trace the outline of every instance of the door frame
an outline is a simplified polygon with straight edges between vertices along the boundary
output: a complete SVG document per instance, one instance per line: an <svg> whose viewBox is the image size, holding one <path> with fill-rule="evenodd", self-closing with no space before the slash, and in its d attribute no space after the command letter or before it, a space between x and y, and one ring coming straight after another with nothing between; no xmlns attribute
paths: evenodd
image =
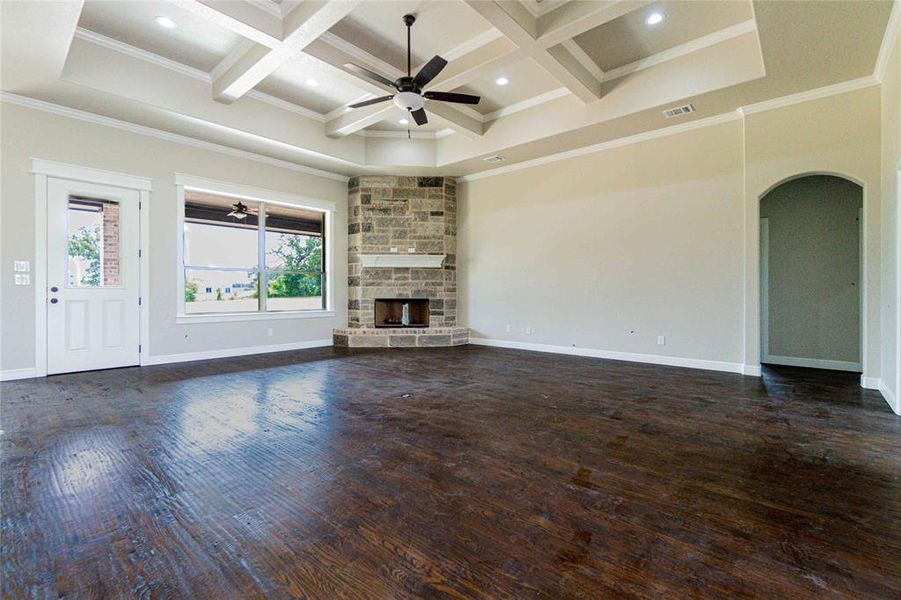
<svg viewBox="0 0 901 600"><path fill-rule="evenodd" d="M870 266L869 245L872 240L879 241L879 231L873 228L869 215L870 208L869 185L861 179L842 172L822 170L798 171L767 186L761 193L750 194L746 186L744 253L745 261L744 280L744 358L743 375L761 377L760 268L760 201L771 191L783 184L804 177L816 175L828 175L844 179L862 187L862 215L860 240L863 248L860 260L860 326L861 368L860 387L878 389L878 379L870 375L868 330L871 316L868 309L869 271Z"/></svg>
<svg viewBox="0 0 901 600"><path fill-rule="evenodd" d="M33 274L35 295L35 377L46 377L48 368L47 290L48 257L48 178L57 178L137 190L139 194L139 254L138 263L140 304L139 309L139 365L147 365L149 354L149 253L144 251L145 240L149 240L149 221L147 208L152 188L152 178L144 177L42 159L30 158L30 171L35 177L35 254Z"/></svg>

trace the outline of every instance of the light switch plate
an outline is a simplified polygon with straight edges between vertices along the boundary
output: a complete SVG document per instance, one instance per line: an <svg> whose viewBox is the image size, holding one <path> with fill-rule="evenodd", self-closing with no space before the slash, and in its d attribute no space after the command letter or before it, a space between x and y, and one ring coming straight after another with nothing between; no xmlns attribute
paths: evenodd
<svg viewBox="0 0 901 600"><path fill-rule="evenodd" d="M19 285L23 286L30 285L30 274L15 274L15 285Z"/></svg>
<svg viewBox="0 0 901 600"><path fill-rule="evenodd" d="M18 261L14 261L14 272L30 272L30 261L20 261L16 260Z"/></svg>

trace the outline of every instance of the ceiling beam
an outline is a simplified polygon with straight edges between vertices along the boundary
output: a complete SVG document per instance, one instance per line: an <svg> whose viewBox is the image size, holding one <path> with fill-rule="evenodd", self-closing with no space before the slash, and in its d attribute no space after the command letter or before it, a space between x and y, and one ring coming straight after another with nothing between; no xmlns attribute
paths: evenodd
<svg viewBox="0 0 901 600"><path fill-rule="evenodd" d="M351 109L327 121L325 125L326 133L329 137L344 137L379 122L387 117L396 107L391 101L355 109Z"/></svg>
<svg viewBox="0 0 901 600"><path fill-rule="evenodd" d="M527 57L534 59L572 93L586 103L596 100L600 97L601 83L593 70L586 67L581 60L561 44L582 33L650 3L643 0L608 0L592 2L568 2L538 18L520 3L509 0L466 0L467 4L500 31L516 48L510 52L517 59ZM503 57L495 56L494 61L500 61Z"/></svg>
<svg viewBox="0 0 901 600"><path fill-rule="evenodd" d="M231 65L227 68L213 70L219 75L212 80L213 96L215 100L228 104L244 95L322 35L360 3L360 0L344 0L337 2L331 2L324 0L307 0L286 15L281 24L284 34L280 43L274 47L258 44L246 49L240 57L230 56L225 58ZM228 5L233 3L222 3Z"/></svg>
<svg viewBox="0 0 901 600"><path fill-rule="evenodd" d="M209 0L168 0L172 3L225 29L264 46L275 48L281 43L282 30L282 23L280 19L246 2L216 2Z"/></svg>

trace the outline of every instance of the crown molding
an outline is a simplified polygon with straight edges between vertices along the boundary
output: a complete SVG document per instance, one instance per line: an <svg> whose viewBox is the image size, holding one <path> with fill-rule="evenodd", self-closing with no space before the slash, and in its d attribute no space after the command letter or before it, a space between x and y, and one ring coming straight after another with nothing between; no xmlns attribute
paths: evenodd
<svg viewBox="0 0 901 600"><path fill-rule="evenodd" d="M743 115L748 115L780 108L866 88L880 83L874 74L864 77L776 98L749 105L742 106L737 110Z"/></svg>
<svg viewBox="0 0 901 600"><path fill-rule="evenodd" d="M333 180L347 182L349 177L341 174L299 164L194 138L120 120L8 92L0 91L0 101L95 124L101 125L129 132L229 155Z"/></svg>
<svg viewBox="0 0 901 600"><path fill-rule="evenodd" d="M641 133L593 145L553 154L469 175L458 177L457 181L468 182L504 174L580 156L602 152L608 150L681 133L738 120L743 117L736 111L727 113L690 122Z"/></svg>
<svg viewBox="0 0 901 600"><path fill-rule="evenodd" d="M569 39L562 42L562 46L569 52L578 63L582 66L599 82L603 80L604 73L598 65L582 48L574 39Z"/></svg>
<svg viewBox="0 0 901 600"><path fill-rule="evenodd" d="M279 5L271 0L244 0L249 4L267 13L280 19L283 18L282 10Z"/></svg>
<svg viewBox="0 0 901 600"><path fill-rule="evenodd" d="M79 27L75 33L75 37L143 61L168 69L207 83L212 83L212 75L206 72L172 60L83 28ZM320 122L326 122L326 115L256 90L250 90L245 96Z"/></svg>
<svg viewBox="0 0 901 600"><path fill-rule="evenodd" d="M411 139L429 139L433 140L437 138L438 131L422 131L378 130L364 129L352 134L367 138L389 138L408 139L408 132Z"/></svg>
<svg viewBox="0 0 901 600"><path fill-rule="evenodd" d="M567 87L561 87L533 97L520 102L515 103L484 115L484 121L489 122L545 103L564 96L572 94Z"/></svg>
<svg viewBox="0 0 901 600"><path fill-rule="evenodd" d="M495 27L492 27L475 37L446 52L442 55L449 63L470 52L479 48L501 37L502 33Z"/></svg>
<svg viewBox="0 0 901 600"><path fill-rule="evenodd" d="M748 115L771 110L863 89L881 84L875 75L868 76L773 99L758 103L741 107L733 111L714 116L621 138L594 145L554 154L472 174L458 177L458 181L467 182L500 175L588 154L596 153L619 147L642 142L745 118Z"/></svg>
<svg viewBox="0 0 901 600"><path fill-rule="evenodd" d="M881 82L883 81L887 67L889 58L897 42L901 25L901 1L895 0L893 6L875 65L874 72L874 76Z"/></svg>

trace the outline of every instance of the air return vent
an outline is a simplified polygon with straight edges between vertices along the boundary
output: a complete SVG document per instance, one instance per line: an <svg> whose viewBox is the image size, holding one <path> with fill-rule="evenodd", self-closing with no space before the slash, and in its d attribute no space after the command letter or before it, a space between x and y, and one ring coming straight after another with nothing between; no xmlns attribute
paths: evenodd
<svg viewBox="0 0 901 600"><path fill-rule="evenodd" d="M494 156L490 156L483 159L485 162L492 163L496 163L504 161L506 159L502 156L498 155L492 155Z"/></svg>
<svg viewBox="0 0 901 600"><path fill-rule="evenodd" d="M696 111L695 110L692 104L687 104L682 106L671 108L663 111L664 116L667 118L671 118Z"/></svg>

